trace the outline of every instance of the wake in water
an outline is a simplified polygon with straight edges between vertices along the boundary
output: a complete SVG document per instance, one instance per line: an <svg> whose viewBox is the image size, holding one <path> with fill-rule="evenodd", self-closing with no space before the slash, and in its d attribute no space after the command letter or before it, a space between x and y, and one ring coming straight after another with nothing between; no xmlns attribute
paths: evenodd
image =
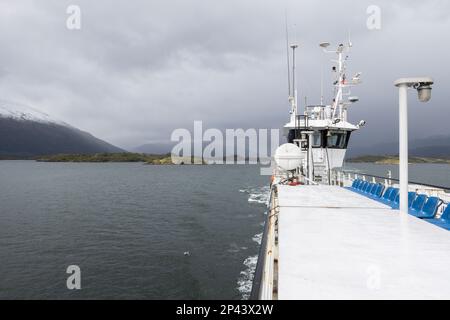
<svg viewBox="0 0 450 320"><path fill-rule="evenodd" d="M270 194L270 188L269 186L266 186L262 187L250 187L243 189L239 190L240 192L249 194L248 202L251 203L256 203L268 205L269 198Z"/></svg>
<svg viewBox="0 0 450 320"><path fill-rule="evenodd" d="M254 276L254 271L255 273L258 257L258 255L254 255L256 256L251 256L245 259L243 264L247 267L244 271L241 271L240 276L238 280L238 290L242 295L242 300L247 300L250 298L250 294L252 289L252 284Z"/></svg>
<svg viewBox="0 0 450 320"><path fill-rule="evenodd" d="M260 234L257 234L251 239L257 243L259 244L257 245L261 245L263 233L258 233Z"/></svg>
<svg viewBox="0 0 450 320"><path fill-rule="evenodd" d="M245 270L241 271L240 276L237 283L238 285L237 289L242 295L242 300L248 300L250 297L254 275L256 268L258 259L258 255L254 255L246 258L243 263L246 268ZM270 195L270 186L264 186L262 187L249 187L238 191L249 194L248 202L254 204L262 204L268 206L269 199ZM253 236L251 240L255 241L260 247L261 243L263 234L262 232ZM264 221L261 224L262 228L264 225ZM263 214L268 214L265 210Z"/></svg>

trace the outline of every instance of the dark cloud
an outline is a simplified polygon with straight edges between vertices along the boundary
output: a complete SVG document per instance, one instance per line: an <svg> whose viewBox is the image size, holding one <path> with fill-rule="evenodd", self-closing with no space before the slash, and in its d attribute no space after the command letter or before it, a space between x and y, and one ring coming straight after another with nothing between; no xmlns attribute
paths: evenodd
<svg viewBox="0 0 450 320"><path fill-rule="evenodd" d="M300 94L311 103L318 102L320 94L320 69L324 66L326 84L331 82L329 57L321 52L317 44L322 41L345 42L350 29L354 47L350 59L350 70L363 72L363 84L353 91L362 99L353 109L350 116L354 121L365 119L369 123L355 138L354 144L395 139L397 130L397 93L392 84L396 78L411 75L432 75L436 81L432 102L421 106L411 94L410 117L413 136L449 133L447 128L450 74L446 61L448 45L445 41L450 31L450 4L446 1L331 1L225 1L188 1L184 0L152 1L61 0L23 1L3 0L0 5L0 94L2 98L26 103L122 147L132 147L149 142L169 141L171 130L181 127L192 128L193 120L204 120L204 126L222 128L279 127L288 119L284 27L285 8L288 13L291 37L300 42L298 74ZM82 12L82 30L70 32L66 27L66 7L72 4L80 5ZM373 3L381 8L381 31L369 31L366 26L366 8ZM331 86L325 86L327 100L331 98Z"/></svg>

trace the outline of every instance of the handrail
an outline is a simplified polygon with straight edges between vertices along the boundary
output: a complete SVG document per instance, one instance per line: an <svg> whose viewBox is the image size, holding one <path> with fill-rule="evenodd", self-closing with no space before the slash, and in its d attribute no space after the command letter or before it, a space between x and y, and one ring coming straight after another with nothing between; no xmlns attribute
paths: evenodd
<svg viewBox="0 0 450 320"><path fill-rule="evenodd" d="M259 250L257 263L252 283L252 287L250 296L250 300L259 300L259 297L262 279L264 264L265 266L265 260L267 243L267 239L268 231L270 223L271 215L271 211L275 208L271 208L272 198L273 193L276 185L271 187L271 191L269 199L269 210L266 219L262 238L261 243Z"/></svg>
<svg viewBox="0 0 450 320"><path fill-rule="evenodd" d="M318 185L320 184L310 179L303 175L304 179L314 185Z"/></svg>
<svg viewBox="0 0 450 320"><path fill-rule="evenodd" d="M364 173L357 173L353 171L350 171L342 170L339 172L347 173L351 173L363 176L366 176L381 179L385 179L392 180L398 182L399 182L399 179L397 179L390 177L386 177L378 176L370 174ZM450 187L436 185L419 182L410 181L407 183L412 184L421 185L423 186L441 189L448 190L450 190Z"/></svg>

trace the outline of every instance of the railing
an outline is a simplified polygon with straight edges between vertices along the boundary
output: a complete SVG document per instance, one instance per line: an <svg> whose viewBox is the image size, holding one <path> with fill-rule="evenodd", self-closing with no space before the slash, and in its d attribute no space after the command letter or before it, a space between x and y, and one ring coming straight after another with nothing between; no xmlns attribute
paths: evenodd
<svg viewBox="0 0 450 320"><path fill-rule="evenodd" d="M361 173L352 171L344 170L332 170L332 179L331 184L338 185L343 187L347 187L351 186L354 180L359 178L365 181L369 181L371 179L373 183L379 182L387 186L392 186L394 182L399 182L399 179L393 178L392 177L391 171L388 171L387 176L379 176L365 173ZM445 205L448 205L450 202L450 193L447 192L450 191L450 187L424 183L420 182L409 181L408 183L409 191L415 191L418 193L422 193L428 196L436 196L440 198L443 202L438 211L438 216L443 210Z"/></svg>
<svg viewBox="0 0 450 320"><path fill-rule="evenodd" d="M303 179L310 184L315 185L319 185L319 183L310 179L307 177L303 175L302 174Z"/></svg>
<svg viewBox="0 0 450 320"><path fill-rule="evenodd" d="M392 177L389 170L387 176L380 176L364 173L357 173L352 171L342 170L333 170L334 175L332 180L338 184L340 179L342 184L342 179L347 175L351 181L352 181L360 177L364 180L368 177L376 179L380 179L385 180L385 184L392 185L392 181L399 182L399 179L393 178ZM421 182L409 181L408 183L411 185L423 186L442 190L446 191L450 191L450 186L444 186L425 183ZM352 174L355 175L353 179L350 178Z"/></svg>
<svg viewBox="0 0 450 320"><path fill-rule="evenodd" d="M300 139L301 137L301 132L299 131L306 130L309 128L309 117L306 115L296 115L295 120L295 139Z"/></svg>
<svg viewBox="0 0 450 320"><path fill-rule="evenodd" d="M250 297L251 300L273 300L274 284L274 277L275 271L274 259L276 243L275 234L276 232L275 227L277 219L276 212L277 209L273 195L276 190L276 186L272 186L269 202L269 207L258 257L257 265L255 270Z"/></svg>
<svg viewBox="0 0 450 320"><path fill-rule="evenodd" d="M327 118L327 114L326 110L327 106L323 106L320 105L316 106L307 106L305 112L306 115L312 120L323 120L329 118L329 116L331 116L331 110L328 106L328 108L330 111L330 115L329 114Z"/></svg>
<svg viewBox="0 0 450 320"><path fill-rule="evenodd" d="M396 179L392 179L390 171L388 173L386 177L372 175L364 173L358 173L353 171L339 170L335 169L331 171L331 185L338 185L344 187L350 186L354 180L360 178L365 181L367 180L367 177L372 178L372 182L377 182L376 179L382 179L384 184L388 186L392 185L392 181Z"/></svg>

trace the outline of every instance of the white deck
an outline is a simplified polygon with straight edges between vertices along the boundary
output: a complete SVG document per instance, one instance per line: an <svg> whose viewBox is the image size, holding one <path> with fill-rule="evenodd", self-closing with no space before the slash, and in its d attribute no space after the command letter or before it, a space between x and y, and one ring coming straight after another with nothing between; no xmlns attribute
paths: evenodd
<svg viewBox="0 0 450 320"><path fill-rule="evenodd" d="M370 199L343 188L331 186L303 186L297 187L279 186L279 252L278 299L450 299L450 232L410 216L402 217L399 212Z"/></svg>

